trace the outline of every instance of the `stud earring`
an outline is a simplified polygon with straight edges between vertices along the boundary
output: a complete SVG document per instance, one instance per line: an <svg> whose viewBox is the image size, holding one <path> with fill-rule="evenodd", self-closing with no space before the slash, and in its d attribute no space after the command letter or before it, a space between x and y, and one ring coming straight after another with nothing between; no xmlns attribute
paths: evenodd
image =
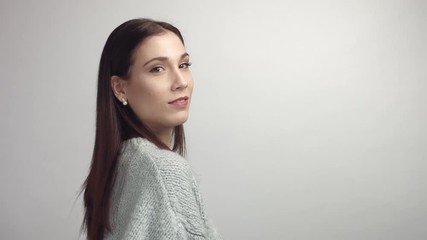
<svg viewBox="0 0 427 240"><path fill-rule="evenodd" d="M127 99L126 101L123 97L122 99L122 103L124 106L128 105Z"/></svg>

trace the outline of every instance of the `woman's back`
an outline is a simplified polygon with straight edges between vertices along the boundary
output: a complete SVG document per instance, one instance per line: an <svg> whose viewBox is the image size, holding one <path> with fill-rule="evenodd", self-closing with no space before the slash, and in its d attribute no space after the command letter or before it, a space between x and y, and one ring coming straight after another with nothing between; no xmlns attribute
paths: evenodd
<svg viewBox="0 0 427 240"><path fill-rule="evenodd" d="M220 239L219 235L206 217L204 208L194 176L188 162L177 153L167 150L160 149L152 143L143 138L133 138L124 142L120 153L116 180L113 190L110 216L112 227L111 233L107 235L107 239Z"/></svg>

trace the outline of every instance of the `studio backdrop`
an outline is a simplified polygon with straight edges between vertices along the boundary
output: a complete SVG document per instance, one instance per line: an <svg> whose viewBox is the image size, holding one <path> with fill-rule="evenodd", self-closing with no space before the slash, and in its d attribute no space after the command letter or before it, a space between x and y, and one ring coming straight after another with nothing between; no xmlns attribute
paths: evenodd
<svg viewBox="0 0 427 240"><path fill-rule="evenodd" d="M82 1L51 0L19 1L0 2L0 67L1 71L0 138L0 239L85 239L80 230L82 219L82 200L78 193L88 172L94 142L96 86L98 65L103 46L110 32L121 23L131 18L144 17L171 22L182 31L193 64L191 68L195 84L189 121L185 125L188 148L188 158L197 176L208 212L225 239L234 240L286 239L299 240L358 240L362 239L427 240L427 2L422 0L296 1L195 1Z"/></svg>

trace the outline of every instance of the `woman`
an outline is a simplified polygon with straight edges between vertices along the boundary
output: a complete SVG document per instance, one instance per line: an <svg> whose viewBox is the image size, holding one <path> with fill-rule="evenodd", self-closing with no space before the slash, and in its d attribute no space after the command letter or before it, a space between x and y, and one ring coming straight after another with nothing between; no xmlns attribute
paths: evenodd
<svg viewBox="0 0 427 240"><path fill-rule="evenodd" d="M193 86L189 56L185 49L183 39L178 29L167 23L144 19L135 19L123 23L111 33L104 47L101 58L98 79L96 128L95 144L90 171L84 185L84 204L85 208L84 223L87 233L87 238L91 240L104 239L220 239L219 235L206 217L196 183L188 163L183 157L185 150L185 138L182 124L187 120Z"/></svg>

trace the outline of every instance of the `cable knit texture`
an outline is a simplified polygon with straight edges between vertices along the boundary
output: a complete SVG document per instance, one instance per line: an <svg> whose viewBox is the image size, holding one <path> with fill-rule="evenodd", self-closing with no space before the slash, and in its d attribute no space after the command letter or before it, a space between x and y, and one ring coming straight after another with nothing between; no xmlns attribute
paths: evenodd
<svg viewBox="0 0 427 240"><path fill-rule="evenodd" d="M134 138L124 142L120 153L117 176L112 196L111 217L112 231L106 235L106 239L113 240L140 240L144 239L157 240L171 239L176 240L186 239L191 240L216 240L221 238L213 225L206 216L196 181L188 162L178 154L172 151L159 149L154 144L143 138Z"/></svg>

